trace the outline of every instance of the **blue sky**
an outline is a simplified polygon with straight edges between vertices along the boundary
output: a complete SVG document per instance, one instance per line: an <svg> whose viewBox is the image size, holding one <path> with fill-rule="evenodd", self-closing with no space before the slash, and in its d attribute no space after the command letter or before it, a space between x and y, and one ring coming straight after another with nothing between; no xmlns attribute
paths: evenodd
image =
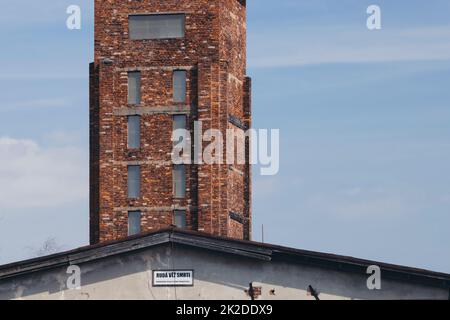
<svg viewBox="0 0 450 320"><path fill-rule="evenodd" d="M254 128L279 128L281 132L281 173L272 177L254 176L254 239L261 240L261 224L265 225L265 241L301 248L347 255L450 272L450 125L450 15L450 2L443 0L428 1L302 0L248 0L248 74L253 78ZM47 1L18 0L4 4L0 17L0 32L5 44L0 64L0 264L29 257L49 238L55 238L61 250L88 244L88 64L93 56L92 1ZM70 31L65 28L66 9L69 4L79 4L82 10L82 31ZM382 12L382 31L369 31L366 27L366 8L372 4L380 5Z"/></svg>

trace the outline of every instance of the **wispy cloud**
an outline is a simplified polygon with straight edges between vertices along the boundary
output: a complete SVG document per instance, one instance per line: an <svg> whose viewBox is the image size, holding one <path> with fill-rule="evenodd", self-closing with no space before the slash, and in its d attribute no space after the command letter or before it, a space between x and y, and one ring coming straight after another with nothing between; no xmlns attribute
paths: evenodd
<svg viewBox="0 0 450 320"><path fill-rule="evenodd" d="M21 101L17 102L5 103L0 104L0 111L7 111L23 109L49 108L58 108L65 107L69 105L67 99L61 98L51 98L47 99L40 99Z"/></svg>
<svg viewBox="0 0 450 320"><path fill-rule="evenodd" d="M290 26L283 26L260 29L249 34L250 49L250 55L249 59L251 67L283 67L340 63L367 63L409 61L433 61L450 60L450 26L433 27L410 29L385 29L378 31L368 31L364 26L356 28L346 27L314 28L306 28L297 24Z"/></svg>
<svg viewBox="0 0 450 320"><path fill-rule="evenodd" d="M44 137L45 141L49 142L52 145L63 146L72 145L78 145L82 142L83 136L83 132L79 131L56 131L45 134Z"/></svg>
<svg viewBox="0 0 450 320"><path fill-rule="evenodd" d="M80 149L71 147L49 148L42 148L35 142L31 140L22 140L5 137L0 137L0 208L3 215L7 214L8 209L51 208L87 199L88 182L86 165L87 161L85 153Z"/></svg>

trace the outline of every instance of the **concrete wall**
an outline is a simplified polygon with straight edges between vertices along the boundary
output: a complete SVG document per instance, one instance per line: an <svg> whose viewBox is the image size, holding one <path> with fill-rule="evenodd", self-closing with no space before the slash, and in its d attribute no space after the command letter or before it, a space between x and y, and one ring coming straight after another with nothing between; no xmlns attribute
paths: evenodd
<svg viewBox="0 0 450 320"><path fill-rule="evenodd" d="M67 266L8 279L0 280L0 299L183 299L225 299L246 300L250 299L246 291L252 281L255 287L261 287L261 295L258 300L290 299L307 300L315 299L306 293L309 285L319 291L322 299L448 299L448 291L443 289L390 281L382 279L382 289L378 291L369 291L366 286L367 275L363 274L346 273L288 263L268 262L231 255L220 254L209 251L177 246L165 245L142 251L95 261L79 265L82 271L81 290L68 290L66 284L69 275L66 274ZM194 287L152 287L152 270L166 270L168 269L194 269Z"/></svg>

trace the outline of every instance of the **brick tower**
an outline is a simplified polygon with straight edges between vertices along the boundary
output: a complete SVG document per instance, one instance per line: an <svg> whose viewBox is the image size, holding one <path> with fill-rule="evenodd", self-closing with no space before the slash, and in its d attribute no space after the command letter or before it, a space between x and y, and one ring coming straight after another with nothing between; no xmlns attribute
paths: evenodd
<svg viewBox="0 0 450 320"><path fill-rule="evenodd" d="M218 129L225 138L227 129L246 131L251 125L251 81L246 75L246 0L140 0L134 1L112 0L95 0L95 56L90 68L90 240L92 244L171 226L241 239L251 239L251 171L249 163L248 142L246 138L245 164L198 164L174 165L171 159L173 146L172 129L183 128L193 131L195 122L201 121L203 130ZM203 148L209 143L203 142Z"/></svg>

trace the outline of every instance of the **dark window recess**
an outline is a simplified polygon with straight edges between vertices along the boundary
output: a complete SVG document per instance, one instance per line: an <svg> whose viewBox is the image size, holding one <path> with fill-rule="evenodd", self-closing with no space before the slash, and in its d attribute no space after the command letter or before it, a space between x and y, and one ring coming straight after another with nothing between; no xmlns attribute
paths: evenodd
<svg viewBox="0 0 450 320"><path fill-rule="evenodd" d="M242 121L237 117L233 115L229 115L228 119L230 123L239 128L243 130L248 130L247 126L245 125L243 121Z"/></svg>
<svg viewBox="0 0 450 320"><path fill-rule="evenodd" d="M186 211L184 210L175 210L174 213L174 225L178 228L180 228L185 229L187 225L186 220Z"/></svg>
<svg viewBox="0 0 450 320"><path fill-rule="evenodd" d="M174 131L180 129L186 129L186 125L187 117L186 115L174 115L173 118L173 129Z"/></svg>
<svg viewBox="0 0 450 320"><path fill-rule="evenodd" d="M185 35L185 14L150 14L146 15L129 15L129 33L130 39L135 40L158 39L162 39L183 38Z"/></svg>
<svg viewBox="0 0 450 320"><path fill-rule="evenodd" d="M175 165L173 168L173 187L174 197L177 198L185 198L186 192L186 185L185 166L183 165Z"/></svg>
<svg viewBox="0 0 450 320"><path fill-rule="evenodd" d="M174 132L177 130L182 129L186 129L187 116L185 115L174 115L173 118L173 130ZM183 139L181 136L178 141L174 141L174 145L178 145ZM186 139L189 137L183 137Z"/></svg>
<svg viewBox="0 0 450 320"><path fill-rule="evenodd" d="M140 197L141 176L141 173L140 166L128 166L128 198L132 199L136 199Z"/></svg>
<svg viewBox="0 0 450 320"><path fill-rule="evenodd" d="M136 235L140 233L141 233L141 212L139 211L130 211L128 214L128 234L129 236Z"/></svg>
<svg viewBox="0 0 450 320"><path fill-rule="evenodd" d="M131 149L136 149L140 148L140 126L141 120L140 116L129 116L128 119L128 148Z"/></svg>
<svg viewBox="0 0 450 320"><path fill-rule="evenodd" d="M179 103L185 103L186 99L186 80L187 78L186 71L180 70L176 70L173 74L173 98L174 102Z"/></svg>
<svg viewBox="0 0 450 320"><path fill-rule="evenodd" d="M240 223L243 224L245 219L244 218L242 215L234 212L230 212L229 215L230 219L231 219Z"/></svg>
<svg viewBox="0 0 450 320"><path fill-rule="evenodd" d="M141 102L141 72L129 72L128 75L128 104L139 105Z"/></svg>

